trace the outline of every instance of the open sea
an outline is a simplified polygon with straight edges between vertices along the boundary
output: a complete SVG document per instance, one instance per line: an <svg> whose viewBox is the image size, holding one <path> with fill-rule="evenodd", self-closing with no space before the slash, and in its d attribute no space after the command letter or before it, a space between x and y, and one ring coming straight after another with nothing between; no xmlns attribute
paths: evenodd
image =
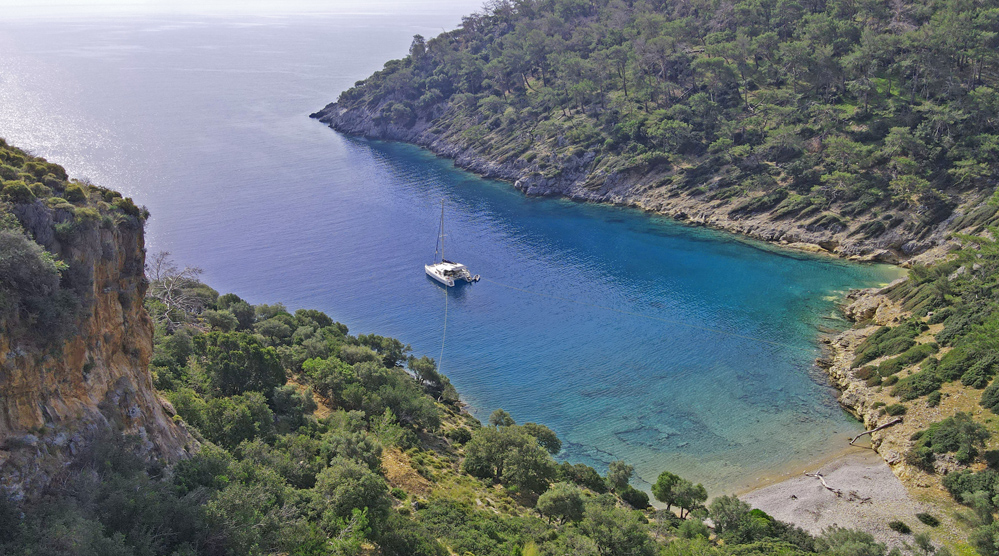
<svg viewBox="0 0 999 556"><path fill-rule="evenodd" d="M857 265L783 251L718 232L684 226L636 210L522 196L508 184L481 179L414 147L345 137L308 118L346 88L406 52L414 33L429 37L456 26L479 2L452 1L427 12L410 2L375 10L347 6L312 14L246 13L191 15L144 13L6 18L0 21L0 137L67 167L70 174L122 191L151 210L147 240L149 252L170 251L176 263L203 268L203 279L221 292L234 292L253 303L285 303L290 309L318 307L357 332L390 335L412 345L414 354L440 358L443 338L443 368L479 419L501 406L519 422L543 422L565 441L560 459L590 464L605 472L608 462L621 458L636 466L634 485L645 488L666 468L706 485L713 494L732 492L837 452L861 428L839 409L825 376L813 366L820 332L843 327L835 304L848 289L886 283L900 274L894 267ZM434 254L441 198L446 202L446 254L484 277L481 282L445 292L422 271Z"/></svg>

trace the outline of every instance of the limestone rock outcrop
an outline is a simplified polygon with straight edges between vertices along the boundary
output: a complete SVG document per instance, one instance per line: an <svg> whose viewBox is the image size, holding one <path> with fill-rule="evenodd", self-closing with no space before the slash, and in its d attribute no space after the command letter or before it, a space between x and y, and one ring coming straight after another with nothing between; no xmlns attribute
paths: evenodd
<svg viewBox="0 0 999 556"><path fill-rule="evenodd" d="M0 325L0 489L16 499L39 492L61 473L99 431L113 429L139 437L143 457L172 463L185 455L193 442L183 427L175 423L168 412L169 405L156 396L149 369L153 346L153 325L142 304L147 284L144 272L145 251L141 217L108 216L96 221L78 221L70 211L49 209L41 201L14 207L28 234L68 265L78 285L81 308L69 326L70 332L52 340L40 335L20 334ZM72 223L72 234L62 225L60 234L53 232L58 224Z"/></svg>

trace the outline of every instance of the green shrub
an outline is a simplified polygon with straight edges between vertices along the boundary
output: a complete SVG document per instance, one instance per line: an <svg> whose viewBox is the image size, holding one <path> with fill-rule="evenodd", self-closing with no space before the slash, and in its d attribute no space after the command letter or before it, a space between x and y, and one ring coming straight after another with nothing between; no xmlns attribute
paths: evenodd
<svg viewBox="0 0 999 556"><path fill-rule="evenodd" d="M934 310L930 315L927 322L931 325L941 323L945 321L954 311L953 307L947 306Z"/></svg>
<svg viewBox="0 0 999 556"><path fill-rule="evenodd" d="M36 199L35 195L23 181L8 181L3 183L3 187L0 194L10 202L20 204L32 202Z"/></svg>
<svg viewBox="0 0 999 556"><path fill-rule="evenodd" d="M975 472L968 470L964 470L951 473L944 477L942 483L944 487L956 501L964 502L965 495L977 492L984 492L988 493L995 492L996 487L999 482L999 472L992 469L986 469L979 472Z"/></svg>
<svg viewBox="0 0 999 556"><path fill-rule="evenodd" d="M44 199L49 197L53 194L52 189L40 183L31 183L28 187L34 197Z"/></svg>
<svg viewBox="0 0 999 556"><path fill-rule="evenodd" d="M945 381L950 381L960 379L982 355L974 346L964 345L956 347L941 357L937 370L940 377Z"/></svg>
<svg viewBox="0 0 999 556"><path fill-rule="evenodd" d="M999 381L995 381L984 390L980 399L980 405L987 409L989 409L992 413L999 414Z"/></svg>
<svg viewBox="0 0 999 556"><path fill-rule="evenodd" d="M53 196L45 199L45 203L49 208L56 209L61 209L65 210L74 211L74 206L68 203L65 199L58 197Z"/></svg>
<svg viewBox="0 0 999 556"><path fill-rule="evenodd" d="M704 522L698 519L685 519L677 529L676 533L680 538L687 539L703 538L706 539L710 536L710 530Z"/></svg>
<svg viewBox="0 0 999 556"><path fill-rule="evenodd" d="M911 463L928 471L932 470L932 454L949 453L955 453L958 463L967 464L974 460L990 434L985 426L972 420L968 413L960 412L942 421L931 424L927 430L915 433L912 438L916 443L910 451Z"/></svg>
<svg viewBox="0 0 999 556"><path fill-rule="evenodd" d="M535 506L539 514L548 518L549 522L553 519L557 519L560 524L567 522L578 522L584 515L584 500L582 491L577 486L567 483L558 482L553 484L546 492L540 495Z"/></svg>
<svg viewBox="0 0 999 556"><path fill-rule="evenodd" d="M911 534L912 531L910 527L901 521L895 520L888 523L888 527L893 530L899 533L904 534Z"/></svg>
<svg viewBox="0 0 999 556"><path fill-rule="evenodd" d="M311 388L302 389L290 384L276 387L271 398L274 411L279 419L293 429L296 429L304 424L307 416L313 413L318 407L314 399Z"/></svg>
<svg viewBox="0 0 999 556"><path fill-rule="evenodd" d="M16 180L18 176L19 172L15 167L9 166L5 164L0 164L0 181L9 181Z"/></svg>
<svg viewBox="0 0 999 556"><path fill-rule="evenodd" d="M391 515L384 532L378 535L377 541L379 548L379 553L385 556L448 556L449 552L443 547L425 527L418 522L405 517L409 513L407 508L403 508L398 512Z"/></svg>
<svg viewBox="0 0 999 556"><path fill-rule="evenodd" d="M635 488L628 484L619 494L620 494L621 499L636 509L646 509L649 505L649 498L648 494Z"/></svg>
<svg viewBox="0 0 999 556"><path fill-rule="evenodd" d="M82 301L73 291L61 287L61 273L70 268L18 230L0 230L0 321L10 326L12 332L31 342L46 342L61 339L75 329L78 313L82 306Z"/></svg>
<svg viewBox="0 0 999 556"><path fill-rule="evenodd" d="M75 209L74 214L75 217L78 222L98 222L101 218L101 214L95 208L89 207L80 207Z"/></svg>
<svg viewBox="0 0 999 556"><path fill-rule="evenodd" d="M46 174L42 179L42 183L47 187L53 190L57 191L62 190L64 185L63 181L56 176L52 174Z"/></svg>
<svg viewBox="0 0 999 556"><path fill-rule="evenodd" d="M935 454L931 448L924 446L917 446L910 449L906 452L905 458L905 462L928 473L934 473Z"/></svg>
<svg viewBox="0 0 999 556"><path fill-rule="evenodd" d="M231 450L244 441L259 438L267 438L273 430L274 416L264 396L258 392L251 391L235 396L208 399L204 407L204 415L200 429L206 438Z"/></svg>
<svg viewBox="0 0 999 556"><path fill-rule="evenodd" d="M885 411L888 415L893 416L898 416L906 414L906 407L901 404L893 404L885 407Z"/></svg>
<svg viewBox="0 0 999 556"><path fill-rule="evenodd" d="M967 371L962 374L961 379L962 384L975 388L985 388L991 379L999 368L999 353L991 352L977 357L971 364Z"/></svg>
<svg viewBox="0 0 999 556"><path fill-rule="evenodd" d="M885 377L896 374L906 367L921 361L930 355L939 351L939 346L935 343L929 343L916 345L908 349L896 357L882 363L878 367L878 371L881 376Z"/></svg>
<svg viewBox="0 0 999 556"><path fill-rule="evenodd" d="M930 393L927 397L927 403L928 407L936 407L940 404L942 397L942 393L938 390Z"/></svg>
<svg viewBox="0 0 999 556"><path fill-rule="evenodd" d="M112 206L116 209L127 215L138 219L142 219L148 216L148 213L143 209L141 209L135 205L131 198L117 198L112 202Z"/></svg>
<svg viewBox="0 0 999 556"><path fill-rule="evenodd" d="M88 199L86 194L78 183L71 183L65 187L63 195L66 199L68 201L75 204L85 204Z"/></svg>
<svg viewBox="0 0 999 556"><path fill-rule="evenodd" d="M923 370L899 380L891 392L892 395L900 398L904 401L912 400L925 395L931 395L936 394L936 403L939 403L939 392L942 382L935 372L931 370Z"/></svg>
<svg viewBox="0 0 999 556"><path fill-rule="evenodd" d="M283 385L286 379L285 372L273 347L265 347L254 337L248 334L236 332L213 332L196 336L194 342L195 354L201 359L209 387L218 395L227 396L250 391L261 392L270 397L275 387Z"/></svg>
<svg viewBox="0 0 999 556"><path fill-rule="evenodd" d="M587 488L599 494L606 492L608 488L606 482L595 469L582 463L574 464L567 462L563 462L557 466L556 480L560 482L570 482L582 487Z"/></svg>
<svg viewBox="0 0 999 556"><path fill-rule="evenodd" d="M352 431L338 430L329 432L322 436L319 452L320 457L324 462L335 457L341 457L365 464L373 471L377 471L380 467L383 448L373 435L363 431ZM425 461L416 456L413 461L418 467Z"/></svg>
<svg viewBox="0 0 999 556"><path fill-rule="evenodd" d="M896 384L899 380L898 375L892 375L883 379L882 384L884 386L892 386Z"/></svg>
<svg viewBox="0 0 999 556"><path fill-rule="evenodd" d="M912 319L894 327L883 327L874 333L858 346L857 355L854 360L852 366L857 367L880 357L901 354L915 345L914 338L927 328L925 324L915 319Z"/></svg>
<svg viewBox="0 0 999 556"><path fill-rule="evenodd" d="M236 317L230 312L226 310L221 311L209 310L204 310L200 316L213 330L223 332L232 332L238 327L239 323Z"/></svg>
<svg viewBox="0 0 999 556"><path fill-rule="evenodd" d="M472 434L469 429L462 427L459 427L447 430L445 436L457 444L465 444L472 438Z"/></svg>
<svg viewBox="0 0 999 556"><path fill-rule="evenodd" d="M878 368L871 366L865 366L854 370L854 376L859 379L866 381L872 377L876 372Z"/></svg>
<svg viewBox="0 0 999 556"><path fill-rule="evenodd" d="M917 513L916 518L922 523L931 527L937 527L940 523L939 519L928 513Z"/></svg>
<svg viewBox="0 0 999 556"><path fill-rule="evenodd" d="M946 318L944 322L944 329L936 335L937 341L943 345L951 345L959 338L968 333L968 331L981 322L985 316L987 308L977 304L973 304L960 307L955 307L953 313Z"/></svg>
<svg viewBox="0 0 999 556"><path fill-rule="evenodd" d="M71 244L78 232L78 226L75 220L68 220L68 221L56 223L53 227L56 238L58 238L60 242L67 244Z"/></svg>
<svg viewBox="0 0 999 556"><path fill-rule="evenodd" d="M515 485L524 490L539 493L544 491L556 475L556 464L548 452L538 445L537 440L517 425L501 427L485 427L475 431L472 438L465 446L466 457L462 464L462 470L471 475L482 478L495 480L507 485Z"/></svg>

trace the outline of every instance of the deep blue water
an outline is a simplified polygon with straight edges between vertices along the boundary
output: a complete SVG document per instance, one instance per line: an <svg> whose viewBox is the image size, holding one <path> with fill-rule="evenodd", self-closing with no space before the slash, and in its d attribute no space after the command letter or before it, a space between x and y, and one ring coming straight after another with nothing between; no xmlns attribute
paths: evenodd
<svg viewBox="0 0 999 556"><path fill-rule="evenodd" d="M519 421L545 422L566 442L563 458L604 468L609 461L622 458L635 465L640 487L667 468L704 483L714 491L731 490L835 451L858 426L841 413L823 376L813 368L819 328L837 327L835 301L846 289L883 283L898 274L892 268L856 265L783 252L720 233L682 226L635 210L524 197L507 184L482 180L414 147L346 138L306 118L345 88L406 51L413 33L431 36L472 8L456 5L436 13L204 18L152 17L0 22L0 136L67 166L71 173L123 191L151 209L149 251L169 250L180 264L202 267L207 283L252 301L322 309L358 333L378 332L411 343L416 354L440 355L445 307L445 291L425 277L422 266L433 256L441 198L446 203L447 253L485 279L450 292L443 366L479 418L502 406Z"/></svg>

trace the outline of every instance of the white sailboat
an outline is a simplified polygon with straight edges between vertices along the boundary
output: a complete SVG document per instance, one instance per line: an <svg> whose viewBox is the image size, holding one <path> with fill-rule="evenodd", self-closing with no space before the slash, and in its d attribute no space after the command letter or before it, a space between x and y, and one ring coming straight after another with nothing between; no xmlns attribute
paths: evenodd
<svg viewBox="0 0 999 556"><path fill-rule="evenodd" d="M456 280L463 280L470 283L479 281L480 276L471 274L465 265L444 259L443 245L444 241L444 201L442 198L441 218L439 230L437 249L435 251L435 263L425 265L425 271L427 275L448 287L453 287ZM438 255L441 258L437 260Z"/></svg>

